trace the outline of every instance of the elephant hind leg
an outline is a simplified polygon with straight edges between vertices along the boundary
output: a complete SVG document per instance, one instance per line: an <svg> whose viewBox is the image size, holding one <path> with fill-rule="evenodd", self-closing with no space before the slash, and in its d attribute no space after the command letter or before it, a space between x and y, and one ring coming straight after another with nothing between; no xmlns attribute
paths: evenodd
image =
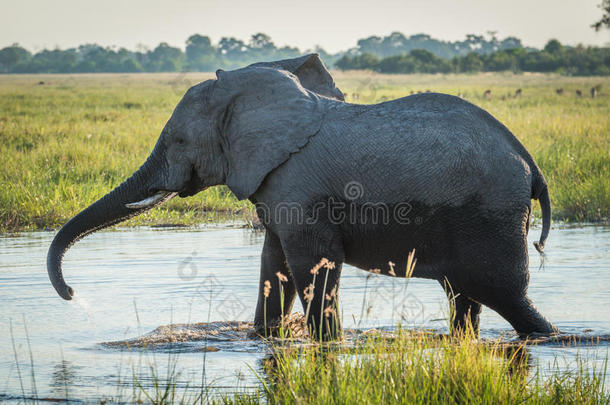
<svg viewBox="0 0 610 405"><path fill-rule="evenodd" d="M548 336L558 332L558 329L551 324L535 307L532 302L526 295L522 297L508 297L492 307L497 312L510 323L521 338L540 336Z"/></svg>
<svg viewBox="0 0 610 405"><path fill-rule="evenodd" d="M441 283L447 295L449 301L450 307L451 324L450 327L452 335L456 335L473 332L474 336L479 336L479 319L482 307L482 305L462 294L452 290L448 282L445 281Z"/></svg>

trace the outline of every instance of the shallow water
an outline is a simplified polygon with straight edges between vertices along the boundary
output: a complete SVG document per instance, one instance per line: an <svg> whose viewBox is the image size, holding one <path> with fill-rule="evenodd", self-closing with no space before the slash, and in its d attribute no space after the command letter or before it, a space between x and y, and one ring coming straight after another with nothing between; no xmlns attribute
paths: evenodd
<svg viewBox="0 0 610 405"><path fill-rule="evenodd" d="M194 339L168 346L178 350L128 350L101 344L142 336L163 325L202 322L250 321L253 317L257 295L259 257L265 235L244 229L204 228L200 229L146 229L100 232L81 241L68 252L64 261L65 278L77 293L72 302L62 301L50 285L45 268L46 253L53 236L51 232L38 232L0 238L0 399L19 401L25 397L66 398L95 401L101 398L130 398L134 373L145 387L152 385L148 365L155 363L163 378L170 357L177 362L181 382L196 390L202 379L202 365L205 361L206 382L215 388L231 390L257 386L257 380L251 369L258 370L266 349L260 342L248 338L244 332L229 332L203 340ZM610 227L587 227L553 229L547 245L544 267L540 269L540 259L532 247L530 295L541 312L566 334L607 338L610 334ZM374 276L346 265L342 274L341 299L345 328L388 328L400 321L404 326L432 328L446 334L447 301L439 284L431 280L411 279L407 285L404 279ZM588 363L600 369L608 355L609 343L605 341L597 345L583 344L572 346L549 344L529 347L535 363L546 371L555 361L564 369L574 368L577 353L592 360ZM480 326L483 336L515 339L511 326L491 310L484 308ZM539 228L530 231L530 243L539 236ZM34 383L30 357L34 364Z"/></svg>

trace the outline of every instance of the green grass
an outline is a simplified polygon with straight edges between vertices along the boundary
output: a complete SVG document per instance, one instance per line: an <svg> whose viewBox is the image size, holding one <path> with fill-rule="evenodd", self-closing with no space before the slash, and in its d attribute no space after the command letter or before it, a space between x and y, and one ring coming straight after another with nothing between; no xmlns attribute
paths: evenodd
<svg viewBox="0 0 610 405"><path fill-rule="evenodd" d="M609 403L610 397L604 390L605 370L586 371L582 359L578 369L570 372L556 370L545 380L538 369L529 370L527 349L521 346L506 346L497 342L482 344L467 336L457 339L400 331L397 335L386 337L372 336L354 348L329 348L313 344L300 350L277 348L275 357L265 365L265 376L261 380L263 388L255 394L239 394L226 400L230 403L266 402L271 404L294 403L319 404L371 403L424 404L514 404L519 403L538 404Z"/></svg>
<svg viewBox="0 0 610 405"><path fill-rule="evenodd" d="M251 370L259 379L259 387L246 390L236 387L234 392L217 391L203 382L181 386L175 361L168 361L167 372L159 370L156 364L150 373L153 385L145 387L134 377L133 399L160 404L189 404L212 403L237 404L351 404L356 403L387 404L610 404L610 396L604 384L607 374L607 360L603 369L596 369L580 357L571 363L569 370L559 368L558 363L546 371L531 365L527 346L496 341L480 342L468 335L455 338L399 329L394 335L369 334L351 344L334 343L330 344L287 345L276 342L272 354L263 360L257 370Z"/></svg>
<svg viewBox="0 0 610 405"><path fill-rule="evenodd" d="M186 89L191 85L208 78L211 74L198 74L82 75L0 75L0 231L57 228L82 209L116 186L138 168L152 149L164 124ZM428 90L458 94L488 110L510 128L534 156L549 182L555 218L571 221L607 221L610 210L610 78L575 78L537 74L419 75L382 75L365 72L335 72L336 82L348 96L348 101L367 103L382 101L407 95L412 91ZM250 217L253 211L250 203L237 201L226 187L216 187L189 199L177 199L130 221L126 225L183 224L189 225L218 220L218 213L230 218ZM588 90L599 83L602 87L598 98L590 99ZM492 89L492 99L483 98L483 91ZM518 98L512 96L517 88L522 88L524 94ZM555 88L565 88L562 96L555 95ZM583 90L583 98L575 96L575 89Z"/></svg>

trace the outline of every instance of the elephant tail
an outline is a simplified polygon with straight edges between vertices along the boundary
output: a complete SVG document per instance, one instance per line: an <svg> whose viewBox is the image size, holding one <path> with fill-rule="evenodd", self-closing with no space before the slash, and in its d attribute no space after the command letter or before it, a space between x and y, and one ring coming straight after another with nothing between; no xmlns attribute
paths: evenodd
<svg viewBox="0 0 610 405"><path fill-rule="evenodd" d="M534 245L538 252L542 254L544 249L544 245L549 233L551 224L551 207L549 194L548 187L543 179L543 186L537 196L534 196L534 198L539 200L542 212L542 219L543 223L542 230L540 238L538 242L534 242Z"/></svg>

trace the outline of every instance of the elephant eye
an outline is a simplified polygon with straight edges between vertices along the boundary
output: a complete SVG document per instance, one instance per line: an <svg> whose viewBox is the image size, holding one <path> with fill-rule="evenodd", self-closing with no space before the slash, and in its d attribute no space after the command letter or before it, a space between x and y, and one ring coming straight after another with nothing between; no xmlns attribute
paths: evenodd
<svg viewBox="0 0 610 405"><path fill-rule="evenodd" d="M176 140L177 144L182 145L184 145L186 142L184 138L179 138Z"/></svg>

